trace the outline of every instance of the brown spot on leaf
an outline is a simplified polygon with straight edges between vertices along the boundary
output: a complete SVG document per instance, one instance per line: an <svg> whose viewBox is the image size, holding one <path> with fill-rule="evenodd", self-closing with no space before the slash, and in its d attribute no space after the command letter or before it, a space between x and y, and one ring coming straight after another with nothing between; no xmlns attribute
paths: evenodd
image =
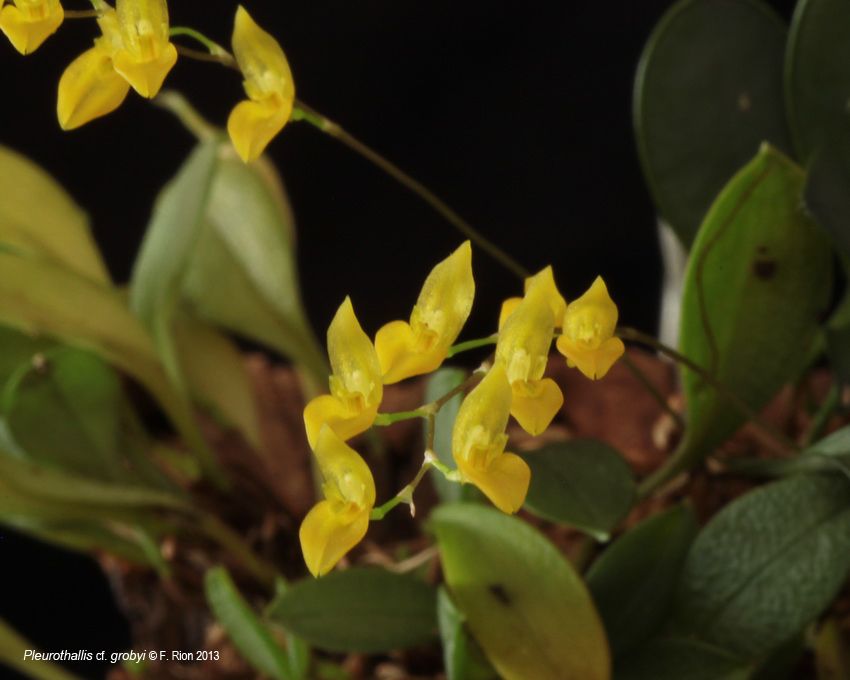
<svg viewBox="0 0 850 680"><path fill-rule="evenodd" d="M753 272L759 279L766 280L772 279L776 275L777 264L775 260L766 258L764 259L757 259L753 265Z"/></svg>
<svg viewBox="0 0 850 680"><path fill-rule="evenodd" d="M495 599L505 606L511 606L511 600L504 587L500 584L490 584L488 589Z"/></svg>

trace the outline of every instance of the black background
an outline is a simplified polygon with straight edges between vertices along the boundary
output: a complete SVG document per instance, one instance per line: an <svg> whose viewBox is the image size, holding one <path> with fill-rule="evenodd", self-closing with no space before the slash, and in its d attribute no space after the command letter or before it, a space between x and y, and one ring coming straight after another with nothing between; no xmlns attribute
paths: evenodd
<svg viewBox="0 0 850 680"><path fill-rule="evenodd" d="M604 275L624 322L651 331L655 328L660 277L654 211L640 173L631 126L631 87L640 49L669 0L527 3L489 1L317 0L294 2L254 0L246 7L258 22L279 39L292 65L299 97L408 170L532 271L550 263L568 300L581 293L598 273ZM344 295L350 294L367 333L393 318L405 318L430 267L456 247L462 238L417 198L340 145L304 124L291 124L268 148L285 179L297 219L303 295L312 322L320 336ZM56 85L64 65L89 46L97 31L92 21L69 21L33 55L23 58L0 40L0 142L28 155L52 173L91 215L93 230L117 282L126 282L157 190L177 169L194 141L172 117L132 93L118 111L79 130L63 134L55 119ZM0 613L44 649L120 650L130 645L126 629L111 603L107 584L90 560L49 549L0 528ZM238 74L215 65L182 59L165 84L184 92L210 121L223 125L229 110L243 95ZM518 282L478 250L473 257L478 294L466 338L491 333L501 299L520 290ZM235 5L231 0L171 0L172 25L189 25L228 45ZM97 677L93 664L75 667L85 677ZM787 16L791 1L771 3ZM67 9L83 9L85 3L65 1Z"/></svg>

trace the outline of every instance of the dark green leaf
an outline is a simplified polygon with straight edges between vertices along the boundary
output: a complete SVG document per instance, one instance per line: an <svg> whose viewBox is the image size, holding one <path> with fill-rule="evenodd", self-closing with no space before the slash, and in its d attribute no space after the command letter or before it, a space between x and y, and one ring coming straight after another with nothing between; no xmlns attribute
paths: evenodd
<svg viewBox="0 0 850 680"><path fill-rule="evenodd" d="M603 621L611 644L613 654L618 657L635 649L656 633L667 618L686 555L697 530L696 522L692 512L687 507L677 507L643 522L623 535L597 559L587 575L587 583Z"/></svg>
<svg viewBox="0 0 850 680"><path fill-rule="evenodd" d="M216 567L207 571L205 578L205 589L207 601L216 618L223 626L234 645L248 662L259 672L276 680L296 680L290 669L286 653L276 642L267 628L240 594L225 568Z"/></svg>
<svg viewBox="0 0 850 680"><path fill-rule="evenodd" d="M779 18L764 3L754 0L683 0L670 9L658 24L645 47L636 77L634 111L636 133L644 172L661 215L669 222L687 248L691 244L712 201L735 171L749 160L765 140L783 149L790 149L783 105L782 69L786 30Z"/></svg>
<svg viewBox="0 0 850 680"><path fill-rule="evenodd" d="M785 157L767 146L729 182L710 210L694 244L685 278L680 331L680 351L707 371L753 409L761 408L785 382L795 377L807 359L806 349L816 338L819 319L827 307L831 280L831 250L824 233L801 212L802 172ZM676 455L679 469L687 468L731 435L744 419L740 411L725 396L691 370L683 370L683 387L688 406L688 428Z"/></svg>
<svg viewBox="0 0 850 680"><path fill-rule="evenodd" d="M739 498L719 512L697 537L688 556L676 602L678 631L695 634L706 641L749 658L756 658L770 652L814 620L832 600L846 579L850 565L850 483L843 477L811 474L788 478L757 489Z"/></svg>
<svg viewBox="0 0 850 680"><path fill-rule="evenodd" d="M588 439L577 439L547 445L539 449L521 454L531 469L531 482L525 506L531 512L556 522L569 524L601 541L609 540L610 533L631 509L635 494L635 485L630 468L615 449L600 441Z"/></svg>
<svg viewBox="0 0 850 680"><path fill-rule="evenodd" d="M608 678L610 670L609 650L602 625L586 588L572 567L547 539L523 521L483 505L471 504L455 504L437 507L431 520L440 548L446 582L454 602L466 618L468 627L499 674L508 680L563 680L573 678L584 680Z"/></svg>
<svg viewBox="0 0 850 680"><path fill-rule="evenodd" d="M617 663L614 676L615 680L745 680L750 677L751 670L746 662L716 647L695 640L661 639L653 641L641 649Z"/></svg>
<svg viewBox="0 0 850 680"><path fill-rule="evenodd" d="M437 631L435 590L413 576L396 574L374 568L354 568L347 570L334 572L320 579L307 579L294 584L276 600L270 610L271 617L308 642L318 647L334 651L353 651L376 653L406 648L433 640Z"/></svg>
<svg viewBox="0 0 850 680"><path fill-rule="evenodd" d="M807 160L817 151L828 149L840 141L847 139L847 98L850 91L850 5L844 0L800 0L796 6L789 36L785 67L788 116L796 147L800 157Z"/></svg>
<svg viewBox="0 0 850 680"><path fill-rule="evenodd" d="M497 680L498 677L492 667L486 660L476 642L471 638L464 625L465 619L463 615L454 604L445 589L441 587L438 592L438 620L443 650L444 663L447 680Z"/></svg>

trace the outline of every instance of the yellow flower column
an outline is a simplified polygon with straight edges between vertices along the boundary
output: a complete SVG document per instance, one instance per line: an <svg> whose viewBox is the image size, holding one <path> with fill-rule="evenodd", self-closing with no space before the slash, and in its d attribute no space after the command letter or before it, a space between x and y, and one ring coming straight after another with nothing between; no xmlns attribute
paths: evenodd
<svg viewBox="0 0 850 680"><path fill-rule="evenodd" d="M317 437L314 450L323 479L322 489L325 499L312 508L303 521L299 533L302 550L309 571L316 577L322 576L332 569L343 556L361 541L367 532L370 516L376 497L375 484L370 470L360 455L341 440L328 426L323 426Z"/></svg>
<svg viewBox="0 0 850 680"><path fill-rule="evenodd" d="M57 114L60 125L64 130L71 130L79 127L118 108L126 97L130 89L130 85L114 68L113 55L123 45L116 12L110 8L104 10L97 20L103 35L96 39L93 47L80 55L66 68L59 82L57 104Z"/></svg>
<svg viewBox="0 0 850 680"><path fill-rule="evenodd" d="M0 28L17 50L24 55L32 53L51 35L58 30L64 19L64 9L58 0L13 0L12 4L7 4L0 9ZM0 6L4 3L0 0Z"/></svg>
<svg viewBox="0 0 850 680"><path fill-rule="evenodd" d="M244 78L244 88L249 99L238 104L231 113L227 125L229 135L238 154L244 162L250 162L259 157L268 144L283 128L291 116L295 97L295 87L290 67L283 51L275 38L259 27L241 5L237 10L232 39L233 52Z"/></svg>
<svg viewBox="0 0 850 680"><path fill-rule="evenodd" d="M434 267L426 279L409 321L393 321L382 327L376 335L375 344L382 370L384 384L391 384L409 377L428 373L437 369L445 359L450 348L459 334L471 311L475 290L471 264L471 245L467 240L454 253Z"/></svg>
<svg viewBox="0 0 850 680"><path fill-rule="evenodd" d="M503 451L508 441L505 432L511 407L512 391L503 366L497 363L464 400L458 412L452 434L452 453L462 480L475 485L503 512L514 513L522 506L528 490L531 474L528 465L516 454Z"/></svg>
<svg viewBox="0 0 850 680"><path fill-rule="evenodd" d="M122 45L113 54L113 64L116 71L143 97L152 98L158 93L165 78L177 61L177 52L175 46L169 41L169 20L166 0L116 0L116 10Z"/></svg>
<svg viewBox="0 0 850 680"><path fill-rule="evenodd" d="M544 432L563 404L563 396L560 389L552 379L543 377L547 364L554 328L554 317L550 303L550 290L543 280L539 279L533 283L520 303L508 317L500 330L496 350L496 362L504 367L513 395L510 411L524 430L534 436Z"/></svg>
<svg viewBox="0 0 850 680"><path fill-rule="evenodd" d="M557 339L557 348L565 356L570 367L576 367L589 379L599 379L605 376L613 364L623 355L625 348L622 340L614 336L618 318L618 310L610 296L602 277L597 277L589 290L568 306L563 322L563 334Z"/></svg>
<svg viewBox="0 0 850 680"><path fill-rule="evenodd" d="M330 394L317 397L308 403L304 411L304 420L309 444L314 448L323 425L327 424L341 439L346 440L368 429L374 421L383 395L380 364L374 347L357 320L350 298L346 297L336 313L328 329L327 336L328 351L332 370L330 381Z"/></svg>

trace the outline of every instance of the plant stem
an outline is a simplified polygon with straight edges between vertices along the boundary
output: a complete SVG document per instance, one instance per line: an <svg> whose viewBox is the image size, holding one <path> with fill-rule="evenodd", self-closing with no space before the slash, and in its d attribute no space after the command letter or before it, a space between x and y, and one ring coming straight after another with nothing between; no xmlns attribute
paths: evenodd
<svg viewBox="0 0 850 680"><path fill-rule="evenodd" d="M100 14L99 10L94 9L92 10L64 10L64 19L86 19L97 18Z"/></svg>
<svg viewBox="0 0 850 680"><path fill-rule="evenodd" d="M425 405L418 409L407 411L387 413L379 413L374 420L373 425L382 427L391 425L397 422L417 418L427 418L430 414L428 407L431 405Z"/></svg>
<svg viewBox="0 0 850 680"><path fill-rule="evenodd" d="M622 359L624 364L628 369L667 414L671 416L678 427L683 430L685 427L685 422L680 413L676 412L670 405L667 400L649 379L646 375L631 359L627 354L623 354Z"/></svg>
<svg viewBox="0 0 850 680"><path fill-rule="evenodd" d="M393 163L349 133L336 123L300 101L296 101L296 105L291 119L304 121L337 140L380 169L423 200L452 225L513 274L522 280L530 277L530 272L523 267L504 251L484 236L441 199L423 184L406 173Z"/></svg>
<svg viewBox="0 0 850 680"><path fill-rule="evenodd" d="M204 513L198 516L198 526L203 533L227 550L230 555L249 573L270 592L274 590L276 581L281 577L278 571L273 565L256 555L238 534L228 526L211 514Z"/></svg>
<svg viewBox="0 0 850 680"><path fill-rule="evenodd" d="M828 393L825 399L814 416L803 440L803 448L808 447L821 436L831 417L840 404L841 390L839 381L833 380Z"/></svg>
<svg viewBox="0 0 850 680"><path fill-rule="evenodd" d="M497 342L498 338L498 334L493 334L493 335L482 338L470 340L456 344L449 349L447 354L447 358L450 358L462 352L493 344Z"/></svg>
<svg viewBox="0 0 850 680"><path fill-rule="evenodd" d="M779 449L784 452L798 450L797 445L786 436L761 418L759 414L744 401L711 374L693 361L672 348L665 345L653 337L635 329L627 327L622 327L617 329L617 334L621 339L633 341L650 347L668 356L700 376L705 382L711 386L737 410L744 418L752 423L779 445Z"/></svg>
<svg viewBox="0 0 850 680"><path fill-rule="evenodd" d="M227 50L198 31L189 27L179 26L172 26L169 31L170 37L184 36L189 37L200 43L207 49L209 54L200 53L206 56L211 56L216 57L218 61L236 62L234 58Z"/></svg>
<svg viewBox="0 0 850 680"><path fill-rule="evenodd" d="M204 119L182 94L174 90L164 90L154 100L155 104L169 111L200 141L206 141L220 135L221 131Z"/></svg>

